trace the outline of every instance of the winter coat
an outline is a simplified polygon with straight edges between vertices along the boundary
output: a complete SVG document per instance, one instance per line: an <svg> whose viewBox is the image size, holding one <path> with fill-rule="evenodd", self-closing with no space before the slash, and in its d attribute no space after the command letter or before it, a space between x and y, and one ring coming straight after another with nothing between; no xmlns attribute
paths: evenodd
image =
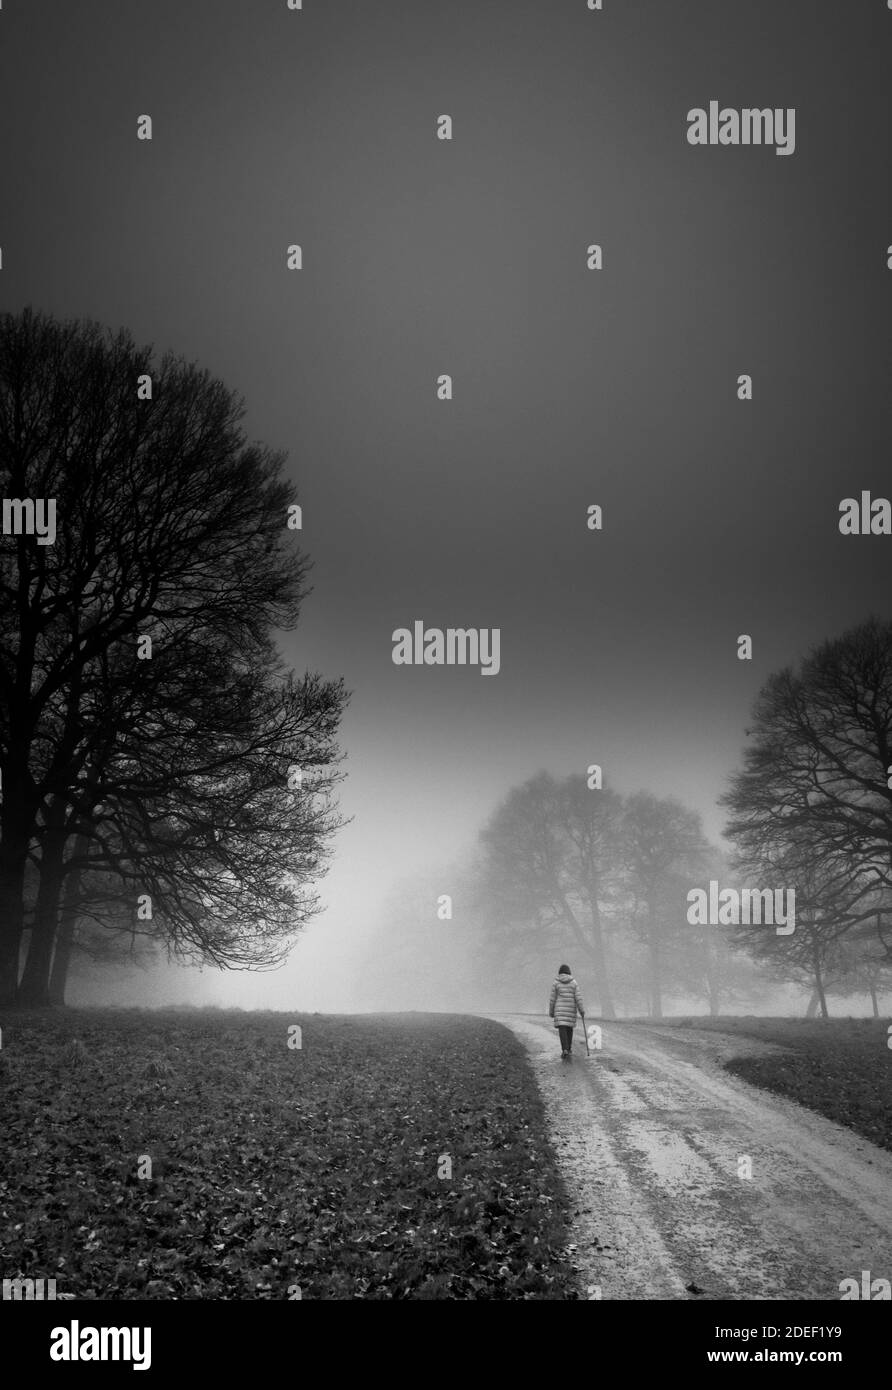
<svg viewBox="0 0 892 1390"><path fill-rule="evenodd" d="M577 1011L584 1016L585 1012L584 1003L575 978L567 972L560 972L552 986L549 1004L549 1014L553 1017L555 1029L561 1026L574 1027Z"/></svg>

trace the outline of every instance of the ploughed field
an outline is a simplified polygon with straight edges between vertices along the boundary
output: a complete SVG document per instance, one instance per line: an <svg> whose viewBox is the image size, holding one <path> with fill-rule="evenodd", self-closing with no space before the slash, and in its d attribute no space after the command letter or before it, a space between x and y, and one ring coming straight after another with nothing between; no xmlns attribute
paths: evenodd
<svg viewBox="0 0 892 1390"><path fill-rule="evenodd" d="M522 1045L507 1029L490 1020L448 1015L326 1016L209 1010L83 1010L0 1013L0 1278L55 1278L58 1298L431 1298L578 1298L565 1227L565 1203L537 1089Z"/></svg>

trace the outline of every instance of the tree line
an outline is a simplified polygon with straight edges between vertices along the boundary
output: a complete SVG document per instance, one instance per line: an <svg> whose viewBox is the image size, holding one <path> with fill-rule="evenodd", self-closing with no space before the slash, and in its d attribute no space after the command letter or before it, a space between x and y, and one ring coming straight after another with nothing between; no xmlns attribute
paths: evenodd
<svg viewBox="0 0 892 1390"><path fill-rule="evenodd" d="M880 995L892 982L892 623L872 618L769 678L756 701L741 760L720 803L728 815L725 850L708 842L699 811L643 790L627 797L580 774L559 778L543 770L509 792L481 830L476 851L465 863L398 887L387 907L387 927L375 944L369 979L386 993L396 959L409 964L438 1007L539 1008L544 964L572 954L604 1019L622 1013L662 1017L668 996L702 1000L713 1015L739 1001L757 1001L775 987L793 984L810 990L809 1011L829 1016L828 993L867 995L877 1016ZM787 936L758 921L730 926L690 923L687 894L714 881L753 888L795 890L795 930ZM444 884L453 884L453 919L435 922L432 907Z"/></svg>
<svg viewBox="0 0 892 1390"><path fill-rule="evenodd" d="M46 545L19 524L0 540L0 1003L61 1003L72 958L103 959L113 950L153 943L179 959L258 969L280 962L317 904L314 888L339 819L331 798L339 757L336 736L346 697L342 681L287 671L277 650L276 635L297 625L310 567L288 523L296 508L295 490L283 473L285 456L246 439L242 400L208 372L169 353L162 356L92 322L65 322L28 310L0 317L0 475L4 499L56 499L56 538Z"/></svg>

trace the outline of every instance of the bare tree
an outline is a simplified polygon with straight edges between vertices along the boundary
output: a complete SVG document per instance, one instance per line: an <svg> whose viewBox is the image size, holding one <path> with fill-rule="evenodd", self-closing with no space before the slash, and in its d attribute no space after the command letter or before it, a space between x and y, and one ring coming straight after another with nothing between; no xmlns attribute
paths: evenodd
<svg viewBox="0 0 892 1390"><path fill-rule="evenodd" d="M757 699L743 764L722 801L731 814L726 833L735 845L737 865L748 874L785 883L796 890L796 932L764 946L781 974L786 961L791 979L809 978L823 1015L827 1016L826 982L843 937L858 941L865 926L872 928L875 948L892 960L892 939L888 926L892 901L892 669L892 623L871 620L812 651L797 673L789 668L771 677Z"/></svg>
<svg viewBox="0 0 892 1390"><path fill-rule="evenodd" d="M615 879L620 866L619 845L622 799L610 789L589 790L583 777L571 777L559 782L544 771L510 793L481 833L484 872L506 918L536 937L540 954L547 933L559 930L562 940L582 950L592 970L603 1017L615 1017L605 936L605 916L612 910Z"/></svg>
<svg viewBox="0 0 892 1390"><path fill-rule="evenodd" d="M21 998L44 1001L69 841L82 834L99 850L86 858L131 890L137 882L164 907L165 939L229 964L266 957L273 940L281 942L285 909L301 919L308 875L319 869L321 844L332 825L315 798L274 798L288 760L299 764L319 717L319 759L329 756L344 692L313 677L296 687L275 671L272 632L295 626L304 592L307 562L294 548L287 523L294 492L281 476L282 456L245 440L242 403L225 386L171 354L156 362L151 351L91 324L63 323L29 312L0 318L0 473L7 498L53 500L57 527L52 545L25 531L4 538L0 550L0 769L0 1000L16 997L28 864L37 856L40 871L31 944ZM277 911L238 922L237 915L256 907L265 875L275 876L285 855L280 827L290 819L294 831L291 885L276 880ZM151 399L138 399L137 388L151 382Z"/></svg>
<svg viewBox="0 0 892 1390"><path fill-rule="evenodd" d="M652 1017L662 1018L662 1002L668 964L686 924L683 906L688 885L699 870L708 849L703 833L700 816L672 798L659 798L647 792L639 792L628 799L624 815L623 836L627 882L633 922L638 923L647 947L649 982L649 1011Z"/></svg>
<svg viewBox="0 0 892 1390"><path fill-rule="evenodd" d="M892 890L892 623L873 619L821 646L804 661L798 674L788 669L770 678L757 700L742 770L735 774L723 803L732 812L728 830L743 856L758 862L780 844L788 862L807 864L832 860L849 881L853 922L876 914L871 896L877 888Z"/></svg>

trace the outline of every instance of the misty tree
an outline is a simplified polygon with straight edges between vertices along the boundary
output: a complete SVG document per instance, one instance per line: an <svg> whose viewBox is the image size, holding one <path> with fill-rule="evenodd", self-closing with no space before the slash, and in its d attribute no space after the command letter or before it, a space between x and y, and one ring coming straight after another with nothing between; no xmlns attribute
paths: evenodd
<svg viewBox="0 0 892 1390"><path fill-rule="evenodd" d="M723 1004L751 1000L763 980L751 957L742 950L738 939L726 927L710 923L692 924L687 921L687 914L683 908L685 925L683 930L675 935L669 966L669 978L673 989L706 1002L711 1017L721 1014ZM699 870L700 878L683 884L685 895L691 888L700 888L707 892L709 880L727 881L730 869L726 856L710 845L703 854Z"/></svg>
<svg viewBox="0 0 892 1390"><path fill-rule="evenodd" d="M757 698L742 769L735 773L722 802L731 813L726 832L734 844L736 864L760 886L782 884L796 889L796 930L792 937L766 944L779 972L787 962L791 978L809 981L825 1017L827 981L845 936L853 943L864 940L862 929L870 929L875 949L886 960L892 959L892 786L892 623L873 619L816 648L795 672L791 667L771 676Z"/></svg>
<svg viewBox="0 0 892 1390"><path fill-rule="evenodd" d="M582 910L570 923L576 939L590 954L603 1018L615 1018L611 970L608 958L608 929L622 897L618 871L621 860L623 837L623 802L618 793L606 787L590 788L584 777L570 777L562 784L557 809L559 822L570 848L566 857L568 875Z"/></svg>
<svg viewBox="0 0 892 1390"><path fill-rule="evenodd" d="M505 917L517 925L522 935L534 935L540 958L548 935L558 932L557 940L581 950L592 971L603 1018L615 1018L605 924L615 904L623 800L609 788L589 789L584 776L572 777L559 781L544 771L509 793L480 834L484 873Z"/></svg>
<svg viewBox="0 0 892 1390"><path fill-rule="evenodd" d="M312 907L306 884L319 870L333 819L322 798L288 788L290 764L331 764L344 688L312 676L295 683L278 667L272 634L296 625L308 567L286 525L294 492L281 475L283 457L245 439L242 403L222 383L170 354L156 362L151 351L89 323L64 323L28 311L0 318L0 469L7 498L53 500L57 529L52 545L25 529L4 537L0 551L0 997L40 1003L46 997L67 872L112 875L121 894L150 896L160 908L158 928L167 943L226 965L269 962ZM25 975L18 988L20 953L26 923L28 872L36 860L38 873ZM151 399L136 386L151 382Z"/></svg>
<svg viewBox="0 0 892 1390"><path fill-rule="evenodd" d="M689 926L689 936L686 931L677 937L672 952L669 982L672 991L705 1002L711 1017L718 1017L728 1002L751 998L755 985L755 973L752 962L732 948L721 926Z"/></svg>
<svg viewBox="0 0 892 1390"><path fill-rule="evenodd" d="M742 769L735 774L722 801L731 813L727 830L741 861L761 867L781 859L792 876L821 873L821 866L832 862L845 882L846 914L850 927L877 915L877 893L892 907L892 644L892 623L873 619L818 647L803 661L798 672L788 668L770 677L757 699ZM888 911L881 905L881 936L892 957L892 937L886 930Z"/></svg>
<svg viewBox="0 0 892 1390"><path fill-rule="evenodd" d="M774 925L761 923L741 924L736 931L736 939L778 982L797 983L813 991L813 1006L825 1018L829 1017L827 994L841 976L845 942L850 932L872 919L863 915L866 905L878 906L878 891L841 855L832 855L820 861L802 843L799 831L785 841L779 837L771 844L760 844L758 857L739 849L734 861L752 887L795 891L795 925L793 933L778 933Z"/></svg>
<svg viewBox="0 0 892 1390"><path fill-rule="evenodd" d="M589 979L588 992L599 999L602 1017L615 1018L618 1001L628 1013L647 1011L659 1018L667 992L705 1000L714 1015L725 999L751 996L759 975L726 929L687 923L687 893L705 877L724 875L724 857L705 841L699 815L676 801L641 793L626 801L611 788L590 789L583 775L559 779L543 771L508 793L481 830L475 858L437 873L421 873L400 884L389 899L362 973L375 996L398 1008L405 999L399 976L408 974L414 994L439 1007L473 1003L473 1007L544 1010L545 986L561 957L582 958L576 968ZM455 914L445 931L433 909L445 885L456 886Z"/></svg>
<svg viewBox="0 0 892 1390"><path fill-rule="evenodd" d="M360 955L364 995L378 1007L398 1010L415 1009L518 1009L516 961L503 953L500 942L482 930L481 903L472 863L442 864L404 876L388 891L371 934ZM438 904L446 892L452 900L452 917L439 916Z"/></svg>
<svg viewBox="0 0 892 1390"><path fill-rule="evenodd" d="M92 781L89 806L74 805L80 850L66 862L65 872L79 881L78 914L119 933L123 921L130 930L158 938L175 957L257 968L276 964L288 950L294 934L315 909L316 898L309 886L323 871L323 847L339 820L328 802L335 761L333 740L340 709L339 689L314 677L261 684L257 672L241 674L241 696L232 681L213 680L214 697L200 705L197 689L195 718L187 721L185 701L171 724L143 723L136 742L123 735ZM20 995L32 1002L46 975L46 963L55 928L55 917L37 912ZM66 943L60 923L53 968L55 998L59 992L57 960ZM289 769L300 763L303 785L289 790ZM139 899L150 902L151 913L135 914ZM211 728L206 715L220 702Z"/></svg>
<svg viewBox="0 0 892 1390"><path fill-rule="evenodd" d="M48 1003L61 1006L65 1003L67 983L74 963L79 961L90 966L129 965L148 965L156 956L154 934L141 931L142 924L134 924L122 910L113 882L102 888L94 880L91 884L85 871L89 837L77 833L70 842L70 854L63 866L62 876L64 881L55 928L50 975L46 994ZM100 903L108 903L113 912L97 921L93 915ZM113 916L115 908L118 914L116 922Z"/></svg>
<svg viewBox="0 0 892 1390"><path fill-rule="evenodd" d="M879 940L873 924L868 923L840 942L838 964L831 986L833 993L845 997L866 994L870 1000L873 1018L880 1018L879 996L892 989L892 963L884 949L876 950Z"/></svg>
<svg viewBox="0 0 892 1390"><path fill-rule="evenodd" d="M649 1014L661 1019L663 994L678 946L688 930L685 908L687 892L703 864L707 849L699 814L672 798L659 798L648 792L639 792L627 799L623 820L623 838L626 886L630 901L630 920L641 934L647 951Z"/></svg>

